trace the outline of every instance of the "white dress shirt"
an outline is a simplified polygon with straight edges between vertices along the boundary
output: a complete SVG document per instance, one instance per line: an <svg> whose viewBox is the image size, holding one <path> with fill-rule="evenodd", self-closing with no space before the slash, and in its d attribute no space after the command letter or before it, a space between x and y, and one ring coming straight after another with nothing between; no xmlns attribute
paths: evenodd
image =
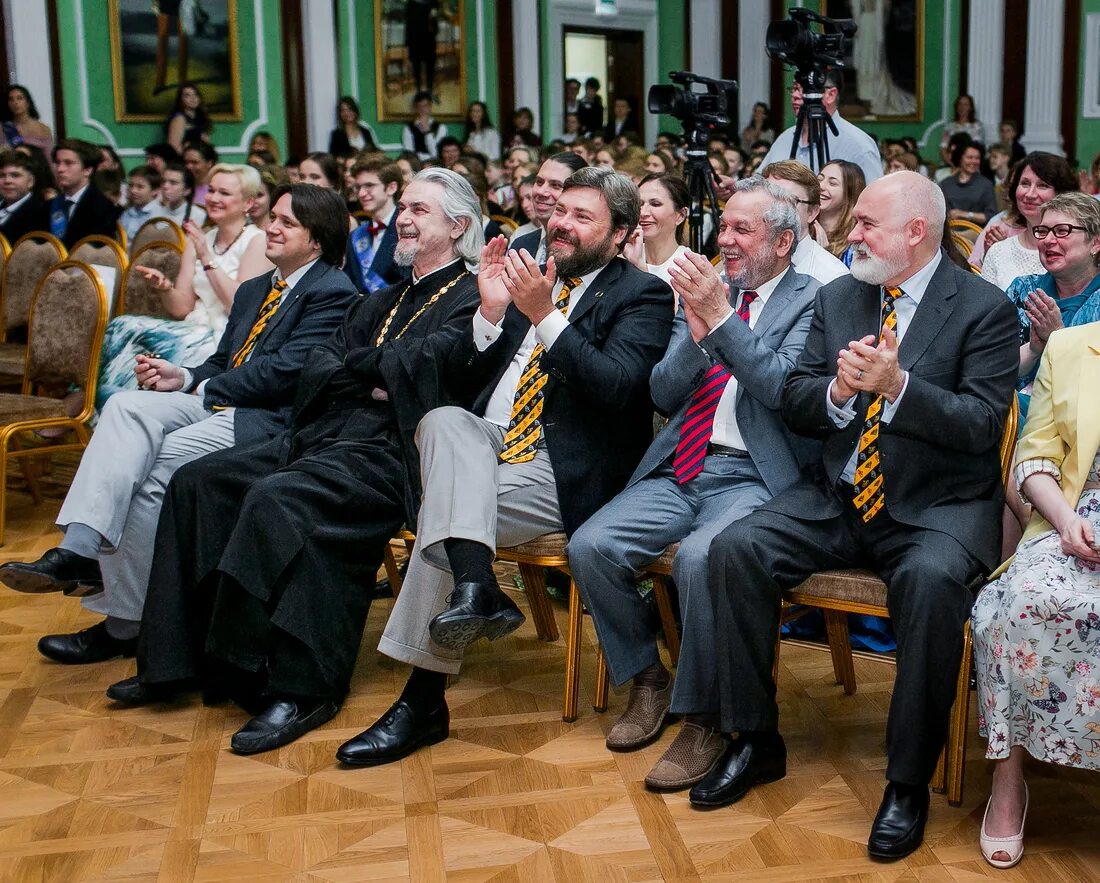
<svg viewBox="0 0 1100 883"><path fill-rule="evenodd" d="M735 411L738 383L736 376L731 376L721 396L714 419L711 440L712 444L743 450L748 450L737 422ZM755 289L757 296L748 306L749 316L748 325L750 329L754 329L765 306L788 269L784 268L781 272ZM728 321L742 321L735 311L742 304L743 290L737 296L733 303L735 310L713 328L712 332Z"/></svg>
<svg viewBox="0 0 1100 883"><path fill-rule="evenodd" d="M30 199L32 193L28 192L22 197L10 204L0 207L0 224L6 223L9 217L15 212L26 202Z"/></svg>
<svg viewBox="0 0 1100 883"><path fill-rule="evenodd" d="M385 217L381 217L377 219L383 226L372 238L372 249L376 255L379 247L388 227L392 224L396 214L396 206L392 206L389 212Z"/></svg>
<svg viewBox="0 0 1100 883"><path fill-rule="evenodd" d="M602 266L580 277L581 283L571 291L568 306L564 315L557 309L552 310L538 325L531 327L489 400L485 414L485 420L506 429L509 425L518 384L537 343L542 343L544 350L549 351L567 325L569 317L595 278L605 268ZM482 352L498 339L502 331L503 323L494 325L485 318L479 309L473 316L473 331L475 346ZM564 284L564 280L559 279L552 291L552 299L556 301Z"/></svg>
<svg viewBox="0 0 1100 883"><path fill-rule="evenodd" d="M807 234L798 243L791 256L791 261L797 273L809 276L824 285L850 272L844 263Z"/></svg>
<svg viewBox="0 0 1100 883"><path fill-rule="evenodd" d="M903 295L895 299L894 306L897 322L895 330L899 347L932 278L941 261L941 252L937 251L931 261L899 285ZM851 397L841 408L835 405L831 396L835 378L826 390L826 403L828 412L835 425L843 429L857 416L854 407L857 396ZM909 372L905 371L902 391L893 402L884 401L880 422L889 423L901 402L908 384ZM858 441L840 477L845 481L853 485L857 463ZM880 307L883 295L880 291Z"/></svg>

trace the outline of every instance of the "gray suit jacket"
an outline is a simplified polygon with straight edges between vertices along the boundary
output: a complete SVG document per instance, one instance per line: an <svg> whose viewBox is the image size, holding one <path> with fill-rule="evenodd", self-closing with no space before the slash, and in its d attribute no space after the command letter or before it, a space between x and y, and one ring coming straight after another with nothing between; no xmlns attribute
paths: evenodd
<svg viewBox="0 0 1100 883"><path fill-rule="evenodd" d="M754 329L733 316L696 345L692 338L682 310L678 312L667 352L650 376L651 395L658 409L671 418L654 440L631 479L631 484L645 477L665 463L675 450L686 410L695 391L714 362L721 362L739 382L734 414L752 460L773 496L797 480L801 466L811 461L817 450L813 442L795 436L785 427L780 412L781 395L786 379L799 357L807 337L819 282L789 268L762 310Z"/></svg>

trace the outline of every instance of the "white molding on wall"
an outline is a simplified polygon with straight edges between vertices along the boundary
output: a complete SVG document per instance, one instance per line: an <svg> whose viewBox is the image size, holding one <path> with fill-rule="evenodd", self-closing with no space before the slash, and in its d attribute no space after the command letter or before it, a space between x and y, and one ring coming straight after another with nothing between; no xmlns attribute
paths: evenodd
<svg viewBox="0 0 1100 883"><path fill-rule="evenodd" d="M486 79L486 68L484 47L486 40L482 39L484 28L484 7L483 0L477 0L475 16L476 27L471 35L468 28L464 36L467 40L476 39L477 59L478 70L477 75L478 91L475 99L484 102L487 90Z"/></svg>
<svg viewBox="0 0 1100 883"><path fill-rule="evenodd" d="M967 73L968 91L973 97L980 121L985 125L987 145L999 140L999 124L1002 118L1005 0L972 0L970 5Z"/></svg>
<svg viewBox="0 0 1100 883"><path fill-rule="evenodd" d="M541 123L540 28L539 5L538 0L513 0L513 62L514 102L516 108L525 106L531 108L534 118L534 131L545 132ZM497 120L498 128L503 127L503 120Z"/></svg>
<svg viewBox="0 0 1100 883"><path fill-rule="evenodd" d="M1085 64L1081 113L1083 117L1092 119L1100 118L1100 13L1090 13L1085 18L1086 45Z"/></svg>
<svg viewBox="0 0 1100 883"><path fill-rule="evenodd" d="M1042 150L1065 156L1061 125L1061 98L1062 91L1065 6L1064 0L1044 0L1042 16L1028 15L1026 58L1025 108L1021 142L1028 151Z"/></svg>
<svg viewBox="0 0 1100 883"><path fill-rule="evenodd" d="M691 55L688 68L693 72L703 76L719 78L721 74L722 5L720 0L688 0L690 4L690 37Z"/></svg>
<svg viewBox="0 0 1100 883"><path fill-rule="evenodd" d="M355 14L355 0L346 0L346 13L348 21L350 76L351 81L349 93L359 102L360 100L359 81L357 31L358 32Z"/></svg>
<svg viewBox="0 0 1100 883"><path fill-rule="evenodd" d="M738 40L738 122L741 128L749 124L752 118L752 108L755 103L761 101L770 106L772 63L765 50L765 36L770 16L768 3L749 3L739 5ZM783 108L771 108L774 119L783 120Z"/></svg>
<svg viewBox="0 0 1100 883"><path fill-rule="evenodd" d="M303 22L304 65L307 120L307 142L312 150L327 150L329 134L335 123L335 111L339 98L339 76L337 66L337 54L333 52L337 35L334 7L328 3L320 3L301 0L301 11Z"/></svg>
<svg viewBox="0 0 1100 883"><path fill-rule="evenodd" d="M60 49L50 44L47 0L3 0L5 20L8 24L8 41L11 81L24 85L33 96L42 122L50 126L53 132L57 132L57 112L53 102L53 79L50 55ZM16 21L18 19L18 39L15 39Z"/></svg>

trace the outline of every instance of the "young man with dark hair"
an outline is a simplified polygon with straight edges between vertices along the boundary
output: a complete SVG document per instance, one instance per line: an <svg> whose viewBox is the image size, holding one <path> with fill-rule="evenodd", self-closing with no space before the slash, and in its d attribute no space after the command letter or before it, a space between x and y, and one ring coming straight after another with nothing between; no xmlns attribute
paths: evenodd
<svg viewBox="0 0 1100 883"><path fill-rule="evenodd" d="M400 167L383 158L367 158L356 162L350 171L355 183L355 193L363 210L371 217L353 231L349 238L344 270L360 292L366 294L372 293L407 277L409 271L394 261L394 252L397 242L397 230L393 222L396 210L395 203L402 189L403 179Z"/></svg>
<svg viewBox="0 0 1100 883"><path fill-rule="evenodd" d="M117 234L116 223L121 212L92 182L92 177L101 159L100 151L94 144L74 139L63 139L56 144L52 153L55 176L59 192L48 204L50 232L59 238L68 249L88 235L100 235L115 238Z"/></svg>
<svg viewBox="0 0 1100 883"><path fill-rule="evenodd" d="M571 152L566 151L554 154L542 163L537 172L531 201L532 213L530 220L537 224L539 229L512 240L509 247L512 250L525 249L539 263L545 262L547 252L546 227L566 183L572 174L588 165L583 158Z"/></svg>
<svg viewBox="0 0 1100 883"><path fill-rule="evenodd" d="M44 231L49 229L48 216L45 203L35 194L36 182L33 165L28 157L20 152L8 149L0 157L0 224L0 234L4 235L11 245L28 232Z"/></svg>

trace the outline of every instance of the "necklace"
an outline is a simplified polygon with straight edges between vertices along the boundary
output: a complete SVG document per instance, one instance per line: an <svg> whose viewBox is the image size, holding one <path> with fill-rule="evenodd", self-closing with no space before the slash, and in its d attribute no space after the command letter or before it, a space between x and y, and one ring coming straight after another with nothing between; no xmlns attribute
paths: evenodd
<svg viewBox="0 0 1100 883"><path fill-rule="evenodd" d="M439 289L424 305L420 307L395 336L394 340L400 339L413 323L443 295L468 274L468 270L462 273ZM375 342L376 347L382 345L385 340L393 320L405 297L412 288L411 283L401 294L389 313Z"/></svg>
<svg viewBox="0 0 1100 883"><path fill-rule="evenodd" d="M228 251L240 238L248 225L247 222L245 224L231 242L220 251L217 249L217 239L216 235L211 247L215 255L220 256L225 255Z"/></svg>

